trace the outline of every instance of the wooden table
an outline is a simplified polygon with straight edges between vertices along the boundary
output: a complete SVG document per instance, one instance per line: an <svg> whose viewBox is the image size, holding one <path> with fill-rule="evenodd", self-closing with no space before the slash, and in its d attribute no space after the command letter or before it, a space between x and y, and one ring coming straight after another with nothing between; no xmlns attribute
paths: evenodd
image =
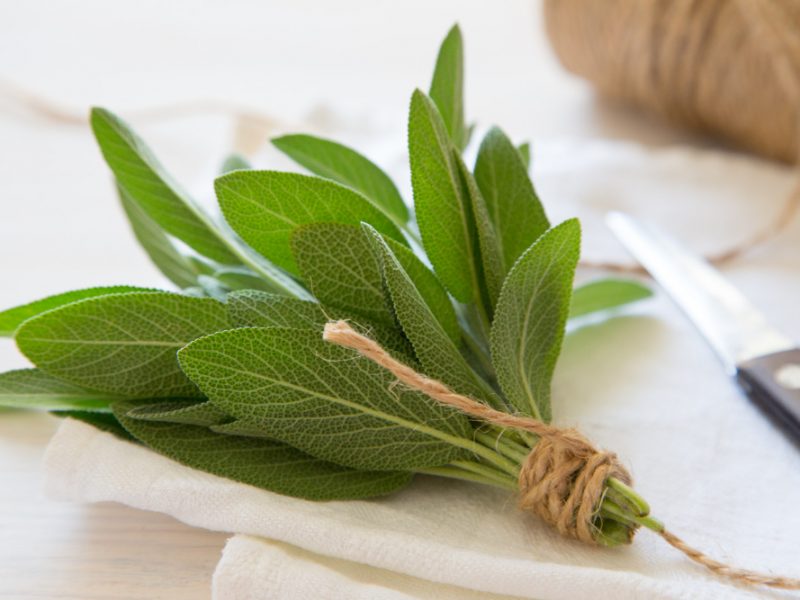
<svg viewBox="0 0 800 600"><path fill-rule="evenodd" d="M7 411L0 418L0 598L51 598L83 600L106 598L125 599L187 598L198 599L210 597L211 576L227 535L192 528L165 516L109 503L85 505L52 501L43 497L40 465L45 446L58 424L58 419L46 415Z"/></svg>

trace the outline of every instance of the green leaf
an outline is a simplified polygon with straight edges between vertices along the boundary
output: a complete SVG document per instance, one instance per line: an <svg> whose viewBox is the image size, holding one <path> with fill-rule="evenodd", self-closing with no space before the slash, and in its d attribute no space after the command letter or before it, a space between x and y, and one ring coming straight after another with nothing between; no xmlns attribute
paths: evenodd
<svg viewBox="0 0 800 600"><path fill-rule="evenodd" d="M198 278L198 284L207 296L221 302L224 302L230 289L217 279L213 277L205 275L200 275Z"/></svg>
<svg viewBox="0 0 800 600"><path fill-rule="evenodd" d="M365 498L388 494L405 486L410 480L411 473L356 471L316 459L285 444L275 441L219 434L204 427L182 424L150 422L127 417L130 411L146 405L146 401L125 401L114 404L114 413L127 430L137 439L155 451L190 467L278 493L310 500L335 500Z"/></svg>
<svg viewBox="0 0 800 600"><path fill-rule="evenodd" d="M574 318L588 314L603 311L641 300L652 296L652 291L644 285L633 280L608 278L594 281L574 288L569 317Z"/></svg>
<svg viewBox="0 0 800 600"><path fill-rule="evenodd" d="M209 218L167 173L163 167L145 144L124 121L109 111L101 108L93 108L91 112L91 126L104 157L120 185L158 225L170 234L180 239L199 253L221 263L236 264L241 262L230 250L216 227Z"/></svg>
<svg viewBox="0 0 800 600"><path fill-rule="evenodd" d="M48 374L92 389L129 396L177 397L198 395L198 389L181 373L176 360L176 351L195 338L229 327L224 305L215 300L165 292L137 292L86 299L42 314L25 322L17 331L16 340L21 351L36 365Z"/></svg>
<svg viewBox="0 0 800 600"><path fill-rule="evenodd" d="M291 245L294 257L302 278L315 297L322 303L388 326L395 326L394 317L383 290L380 268L368 241L359 227L334 223L313 223L295 229L291 237Z"/></svg>
<svg viewBox="0 0 800 600"><path fill-rule="evenodd" d="M349 467L373 470L410 470L444 464L470 456L467 443L472 430L468 420L454 410L434 403L418 392L394 385L394 377L375 363L359 358L353 351L324 342L318 332L289 329L247 328L222 332L197 340L179 352L179 361L184 370L209 398L223 410L237 418L259 426L265 435L282 441L319 458Z"/></svg>
<svg viewBox="0 0 800 600"><path fill-rule="evenodd" d="M208 427L218 425L231 420L230 416L209 401L185 400L173 400L162 401L147 401L127 412L125 416L138 420L164 422Z"/></svg>
<svg viewBox="0 0 800 600"><path fill-rule="evenodd" d="M86 389L53 377L37 369L22 369L0 373L0 406L11 408L32 409L54 411L72 410L87 411L108 411L111 402L120 399L120 396Z"/></svg>
<svg viewBox="0 0 800 600"><path fill-rule="evenodd" d="M18 327L25 321L42 313L83 299L126 292L151 291L146 288L141 288L130 286L108 286L104 287L96 287L71 291L51 296L0 312L0 336L13 336Z"/></svg>
<svg viewBox="0 0 800 600"><path fill-rule="evenodd" d="M482 296L482 303L486 307L489 319L498 298L506 272L503 262L502 250L499 238L496 234L490 219L487 207L480 191L472 175L459 155L454 152L454 159L458 167L462 188L462 193L469 199L471 211L479 244L479 254L481 263L478 272L480 292Z"/></svg>
<svg viewBox="0 0 800 600"><path fill-rule="evenodd" d="M327 312L319 303L310 301L300 300L253 290L244 290L228 294L227 307L230 320L237 327L277 327L301 329L312 329L320 332L327 321L337 319L340 313L334 312Z"/></svg>
<svg viewBox="0 0 800 600"><path fill-rule="evenodd" d="M210 429L215 432L227 435L233 435L269 439L269 436L266 436L262 428L256 424L251 422L240 420L234 420L229 422L210 426Z"/></svg>
<svg viewBox="0 0 800 600"><path fill-rule="evenodd" d="M497 307L491 333L492 359L500 386L509 402L521 412L546 422L551 419L550 388L552 376L560 350L569 309L574 271L580 254L580 227L578 221L573 219L565 222L547 232L524 253L506 278Z"/></svg>
<svg viewBox="0 0 800 600"><path fill-rule="evenodd" d="M292 246L303 277L316 298L324 305L344 312L328 313L329 318L361 319L367 330L376 325L371 334L384 344L388 343L389 349L413 356L408 345L396 336L388 335L385 329L394 330L397 326L393 308L384 288L382 269L365 232L360 228L344 225L320 223L299 227L292 235ZM422 298L450 337L457 342L461 334L456 315L448 296L434 275L411 250L391 239L382 237L409 275Z"/></svg>
<svg viewBox="0 0 800 600"><path fill-rule="evenodd" d="M250 270L244 267L230 267L220 269L214 272L213 277L230 290L243 290L250 289L270 292L274 291L274 286L257 275Z"/></svg>
<svg viewBox="0 0 800 600"><path fill-rule="evenodd" d="M167 278L181 288L190 287L196 283L198 271L190 260L179 252L158 224L148 216L138 203L133 200L125 189L118 185L117 187L120 200L134 235L153 263Z"/></svg>
<svg viewBox="0 0 800 600"><path fill-rule="evenodd" d="M430 310L449 337L457 344L461 338L461 329L452 303L447 293L433 272L408 248L385 236L381 236L384 241L410 279Z"/></svg>
<svg viewBox="0 0 800 600"><path fill-rule="evenodd" d="M385 348L396 357L410 364L416 364L412 348L394 324L390 327L374 324L360 317L339 309L324 306L318 303L255 291L241 291L228 294L227 308L231 322L238 327L275 327L313 330L320 336L325 325L328 321L343 319L348 320L355 329L374 338Z"/></svg>
<svg viewBox="0 0 800 600"><path fill-rule="evenodd" d="M529 142L525 142L516 147L519 153L523 163L527 170L531 169L530 168L531 162L531 150Z"/></svg>
<svg viewBox="0 0 800 600"><path fill-rule="evenodd" d="M352 149L336 142L310 135L294 134L271 139L277 148L314 174L327 178L347 186L361 193L377 207L383 210L397 222L404 223L409 220L409 212L397 188L389 176L369 159Z"/></svg>
<svg viewBox="0 0 800 600"><path fill-rule="evenodd" d="M475 168L475 177L484 198L500 244L506 270L510 270L521 254L549 227L549 223L529 177L519 152L499 128L493 127L481 143Z"/></svg>
<svg viewBox="0 0 800 600"><path fill-rule="evenodd" d="M477 234L474 229L470 200L463 192L458 167L454 159L453 146L448 138L441 118L436 108L429 98L417 89L412 96L409 120L409 153L414 200L419 227L425 249L437 275L443 284L456 299L464 303L480 301L479 254Z"/></svg>
<svg viewBox="0 0 800 600"><path fill-rule="evenodd" d="M251 246L265 257L293 274L299 273L290 248L290 234L297 226L318 222L327 222L358 225L363 221L369 222L384 234L404 242L403 236L388 216L374 206L361 194L349 188L325 179L293 173L269 171L237 171L221 177L215 181L215 187L221 208L230 226Z"/></svg>
<svg viewBox="0 0 800 600"><path fill-rule="evenodd" d="M430 88L430 97L436 105L443 119L445 127L452 141L459 150L463 150L467 143L467 129L464 121L463 80L463 43L460 28L456 24L451 29L440 47L435 69Z"/></svg>
<svg viewBox="0 0 800 600"><path fill-rule="evenodd" d="M429 376L439 380L461 393L483 401L495 407L502 407L502 402L483 379L473 371L460 352L456 343L445 331L389 247L375 230L365 225L365 232L369 235L374 252L381 262L386 285L389 291L397 319L411 343L425 373Z"/></svg>
<svg viewBox="0 0 800 600"><path fill-rule="evenodd" d="M225 158L220 168L220 174L224 174L238 170L248 170L252 168L250 163L243 155L236 153L232 153Z"/></svg>
<svg viewBox="0 0 800 600"><path fill-rule="evenodd" d="M199 274L213 276L218 268L217 266L203 259L196 256L188 256L186 257L193 269ZM229 267L234 269L239 267Z"/></svg>

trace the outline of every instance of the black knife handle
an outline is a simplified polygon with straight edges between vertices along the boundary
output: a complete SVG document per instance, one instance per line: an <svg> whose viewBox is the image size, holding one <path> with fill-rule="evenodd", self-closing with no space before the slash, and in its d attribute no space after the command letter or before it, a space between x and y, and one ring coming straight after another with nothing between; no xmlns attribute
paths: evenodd
<svg viewBox="0 0 800 600"><path fill-rule="evenodd" d="M737 370L737 379L749 398L767 413L794 438L795 443L800 443L800 349L793 349L751 359L738 365Z"/></svg>

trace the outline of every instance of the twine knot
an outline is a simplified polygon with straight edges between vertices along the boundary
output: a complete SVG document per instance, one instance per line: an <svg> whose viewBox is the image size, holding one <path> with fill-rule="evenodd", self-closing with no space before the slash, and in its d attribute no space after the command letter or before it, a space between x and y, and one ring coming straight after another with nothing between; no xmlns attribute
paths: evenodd
<svg viewBox="0 0 800 600"><path fill-rule="evenodd" d="M571 429L565 429L541 438L521 466L519 475L520 509L533 513L546 522L554 526L561 534L588 543L596 543L594 519L602 502L608 478L614 477L626 484L631 484L631 476L614 453L597 450L581 433Z"/></svg>
<svg viewBox="0 0 800 600"><path fill-rule="evenodd" d="M345 321L327 322L322 337L327 341L354 350L390 372L401 382L442 404L456 409L476 419L502 427L531 432L540 438L521 466L519 476L520 508L533 513L555 527L561 534L589 543L596 543L594 518L606 493L606 484L612 477L628 486L631 482L630 474L619 462L614 453L598 450L582 435L574 429L562 429L537 420L500 411L450 389L442 382L429 378L397 360L373 340L357 332ZM795 590L800 589L800 579L762 574L745 569L738 569L715 560L689 545L679 537L666 530L662 524L654 522L650 527L668 543L690 559L718 575L737 583Z"/></svg>
<svg viewBox="0 0 800 600"><path fill-rule="evenodd" d="M631 475L619 462L615 454L598 450L584 436L574 429L563 429L532 418L506 413L453 391L441 382L430 378L391 357L379 344L356 331L346 321L328 322L322 335L325 340L357 351L396 376L399 381L444 405L450 406L476 419L503 427L530 432L540 438L521 466L518 481L520 497L519 507L534 514L555 527L561 534L592 544L597 543L594 519L604 495L608 478L614 477L627 485L631 483Z"/></svg>

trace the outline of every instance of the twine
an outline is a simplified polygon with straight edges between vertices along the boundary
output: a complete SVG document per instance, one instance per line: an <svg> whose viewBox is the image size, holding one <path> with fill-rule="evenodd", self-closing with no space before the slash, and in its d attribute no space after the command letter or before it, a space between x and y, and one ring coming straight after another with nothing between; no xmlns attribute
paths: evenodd
<svg viewBox="0 0 800 600"><path fill-rule="evenodd" d="M764 156L795 164L800 163L800 0L579 0L544 0L545 26L552 45L561 62L568 70L591 81L601 93L694 129L719 135L734 143Z"/></svg>
<svg viewBox="0 0 800 600"><path fill-rule="evenodd" d="M561 534L594 544L592 520L600 503L608 479L613 476L627 484L631 481L630 474L619 462L615 454L597 449L577 430L559 428L532 418L513 415L493 408L454 391L440 381L427 377L395 359L375 341L357 332L344 320L326 323L323 334L324 340L353 350L390 372L402 383L444 405L452 407L471 417L502 427L532 432L540 438L519 469L520 508L533 513L556 528ZM691 559L719 576L737 583L784 589L800 589L800 579L767 575L733 567L715 560L685 543L682 539L663 528L656 531L665 541Z"/></svg>
<svg viewBox="0 0 800 600"><path fill-rule="evenodd" d="M712 133L759 154L793 164L800 163L800 0L583 0L544 0L545 26L553 48L565 68L591 81L602 94L631 104L693 129ZM786 200L775 220L745 241L706 258L717 267L730 262L781 233L791 222L800 208L800 184ZM640 265L595 261L581 261L583 266L625 273L647 274Z"/></svg>
<svg viewBox="0 0 800 600"><path fill-rule="evenodd" d="M560 429L548 425L548 435L539 440L520 467L519 480L519 509L535 514L547 523L554 526L562 535L574 538L586 543L595 544L595 527L593 522L603 497L607 480L612 476L626 484L633 483L629 473L621 464L614 453L598 450L577 431ZM494 419L483 418L486 422L497 423ZM529 423L525 430L531 431ZM565 439L570 439L569 444L565 444Z"/></svg>

